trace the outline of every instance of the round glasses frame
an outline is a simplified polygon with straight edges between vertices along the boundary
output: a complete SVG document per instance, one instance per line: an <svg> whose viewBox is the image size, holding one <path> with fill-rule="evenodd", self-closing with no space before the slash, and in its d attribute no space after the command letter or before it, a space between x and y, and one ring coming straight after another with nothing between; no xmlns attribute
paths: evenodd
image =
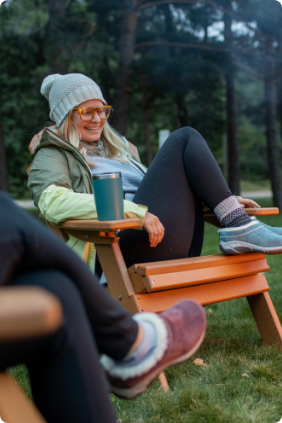
<svg viewBox="0 0 282 423"><path fill-rule="evenodd" d="M74 108L73 111L78 111L79 113L80 119L83 121L92 121L96 113L99 115L100 119L107 119L110 115L111 109L111 105L106 105L108 106L104 106L97 108L93 108L89 107L83 108Z"/></svg>

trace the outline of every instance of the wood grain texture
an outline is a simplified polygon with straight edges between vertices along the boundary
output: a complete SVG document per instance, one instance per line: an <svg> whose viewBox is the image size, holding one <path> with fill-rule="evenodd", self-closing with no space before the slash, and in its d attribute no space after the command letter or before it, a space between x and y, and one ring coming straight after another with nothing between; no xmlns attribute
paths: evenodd
<svg viewBox="0 0 282 423"><path fill-rule="evenodd" d="M217 266L248 262L256 260L260 260L264 259L266 262L266 255L258 253L251 253L247 254L228 256L223 254L219 254L209 255L197 257L163 261L148 263L142 263L131 266L128 270L130 275L135 272L142 275L147 276L156 274L171 273L188 270L209 268Z"/></svg>
<svg viewBox="0 0 282 423"><path fill-rule="evenodd" d="M265 344L275 345L282 351L282 328L275 309L272 302L268 292L263 292L263 293L251 296L246 296L260 333Z"/></svg>
<svg viewBox="0 0 282 423"><path fill-rule="evenodd" d="M41 415L34 405L22 390L16 383L11 376L5 373L0 373L0 414L1 418L4 422L11 423L46 423L46 421Z"/></svg>
<svg viewBox="0 0 282 423"><path fill-rule="evenodd" d="M96 230L100 231L105 230L116 231L124 229L132 229L141 227L141 223L140 219L136 218L129 219L118 220L108 221L99 221L96 219L84 219L68 220L56 226L63 229L84 230L88 231L89 230Z"/></svg>
<svg viewBox="0 0 282 423"><path fill-rule="evenodd" d="M160 291L142 294L136 296L141 311L148 312L161 312L172 306L177 302L186 298L192 299L200 303L205 306L211 304L243 297L257 294L263 292L268 291L269 287L266 279L264 275L260 273L257 275L239 278L231 280L200 285L166 291Z"/></svg>
<svg viewBox="0 0 282 423"><path fill-rule="evenodd" d="M51 333L60 327L62 320L62 312L60 303L54 295L40 287L0 287L0 337L1 341L28 338Z"/></svg>
<svg viewBox="0 0 282 423"><path fill-rule="evenodd" d="M95 244L96 249L101 265L106 277L109 291L111 295L120 305L126 309L132 314L134 314L140 311L136 298L133 286L129 277L125 263L119 247L118 243L114 243L110 244Z"/></svg>
<svg viewBox="0 0 282 423"><path fill-rule="evenodd" d="M259 208L244 208L244 211L250 216L257 216L274 215L278 215L279 213L279 208L275 207L263 207ZM215 215L211 210L207 210L204 214L204 216L211 219L215 217Z"/></svg>
<svg viewBox="0 0 282 423"><path fill-rule="evenodd" d="M247 276L254 275L258 273L268 271L269 267L265 259L233 264L228 264L219 266L215 266L206 268L181 271L166 274L145 276L144 278L144 282L147 292L184 287L185 286L191 286L232 279Z"/></svg>

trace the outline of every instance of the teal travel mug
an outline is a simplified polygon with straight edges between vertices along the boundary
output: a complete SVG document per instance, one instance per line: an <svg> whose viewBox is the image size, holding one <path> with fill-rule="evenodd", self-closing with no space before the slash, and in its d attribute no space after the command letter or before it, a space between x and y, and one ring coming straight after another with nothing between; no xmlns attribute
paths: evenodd
<svg viewBox="0 0 282 423"><path fill-rule="evenodd" d="M115 173L105 173L99 174L92 176L92 182L98 218L99 221L113 220L117 220L124 219L123 195L122 182L122 176L120 171Z"/></svg>

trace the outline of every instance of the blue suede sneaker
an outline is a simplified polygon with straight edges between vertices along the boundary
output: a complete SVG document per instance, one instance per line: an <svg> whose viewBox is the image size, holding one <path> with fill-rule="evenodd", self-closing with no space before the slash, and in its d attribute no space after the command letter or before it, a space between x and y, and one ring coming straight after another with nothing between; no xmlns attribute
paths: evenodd
<svg viewBox="0 0 282 423"><path fill-rule="evenodd" d="M254 217L251 217L252 220L258 222L262 225L267 229L272 232L278 235L282 236L282 227L272 227L262 222L261 222Z"/></svg>
<svg viewBox="0 0 282 423"><path fill-rule="evenodd" d="M230 255L242 254L254 252L269 254L282 254L282 236L275 233L269 230L259 221L256 220L241 227L227 228L218 229L220 244L220 248L223 253Z"/></svg>

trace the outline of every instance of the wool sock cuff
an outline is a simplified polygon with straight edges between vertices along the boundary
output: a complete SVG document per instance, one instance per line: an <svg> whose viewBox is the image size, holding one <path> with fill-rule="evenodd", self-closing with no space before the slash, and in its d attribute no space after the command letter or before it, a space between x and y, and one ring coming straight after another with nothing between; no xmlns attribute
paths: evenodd
<svg viewBox="0 0 282 423"><path fill-rule="evenodd" d="M222 224L223 219L229 214L236 210L237 209L241 209L242 207L241 205L235 197L236 196L231 196L219 203L214 210L214 212L220 223Z"/></svg>
<svg viewBox="0 0 282 423"><path fill-rule="evenodd" d="M108 373L110 375L114 377L118 377L124 380L141 375L153 368L156 364L164 355L167 349L169 341L168 331L165 322L158 316L153 313L138 313L132 318L142 325L144 332L143 338L141 344L134 352L120 361L116 361L105 355L102 355L100 361L103 367ZM146 322L151 325L147 327ZM155 346L152 348L152 343Z"/></svg>
<svg viewBox="0 0 282 423"><path fill-rule="evenodd" d="M133 362L135 366L140 360L142 360L147 357L147 355L151 353L152 351L156 346L156 328L149 322L144 322L140 323L142 327L143 331L143 338L140 344L134 352L127 356L122 360L122 363L128 366Z"/></svg>

